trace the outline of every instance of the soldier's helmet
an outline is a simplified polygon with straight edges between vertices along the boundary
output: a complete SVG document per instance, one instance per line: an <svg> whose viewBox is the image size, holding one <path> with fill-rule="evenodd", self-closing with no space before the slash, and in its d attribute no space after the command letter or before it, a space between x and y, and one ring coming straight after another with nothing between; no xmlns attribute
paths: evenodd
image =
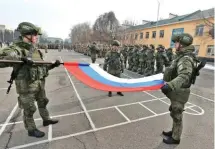
<svg viewBox="0 0 215 149"><path fill-rule="evenodd" d="M176 43L174 42L179 42L180 44L184 46L188 46L192 44L193 42L193 38L190 34L186 33L184 33L182 34L173 36L172 39L173 42Z"/></svg>
<svg viewBox="0 0 215 149"><path fill-rule="evenodd" d="M35 34L42 35L41 28L36 26L36 25L33 24L29 22L23 22L19 24L16 30L20 32L21 35L31 35Z"/></svg>
<svg viewBox="0 0 215 149"><path fill-rule="evenodd" d="M164 49L166 48L162 45L158 45L157 49Z"/></svg>
<svg viewBox="0 0 215 149"><path fill-rule="evenodd" d="M172 51L172 48L169 48L166 50L171 51Z"/></svg>
<svg viewBox="0 0 215 149"><path fill-rule="evenodd" d="M112 45L113 46L120 46L120 42L117 40L113 40Z"/></svg>
<svg viewBox="0 0 215 149"><path fill-rule="evenodd" d="M96 42L93 42L93 44L96 44Z"/></svg>
<svg viewBox="0 0 215 149"><path fill-rule="evenodd" d="M155 48L153 44L150 44L150 46L152 49L156 49ZM146 45L146 47L147 47L147 46Z"/></svg>

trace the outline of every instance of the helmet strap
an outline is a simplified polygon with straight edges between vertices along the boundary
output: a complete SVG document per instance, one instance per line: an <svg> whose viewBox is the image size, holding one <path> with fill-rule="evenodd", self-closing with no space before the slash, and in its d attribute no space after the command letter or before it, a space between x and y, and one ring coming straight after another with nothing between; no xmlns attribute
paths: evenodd
<svg viewBox="0 0 215 149"><path fill-rule="evenodd" d="M24 37L28 39L32 44L33 42L33 38L32 40L33 36L32 38L33 34L32 33L30 38L29 38L25 35Z"/></svg>

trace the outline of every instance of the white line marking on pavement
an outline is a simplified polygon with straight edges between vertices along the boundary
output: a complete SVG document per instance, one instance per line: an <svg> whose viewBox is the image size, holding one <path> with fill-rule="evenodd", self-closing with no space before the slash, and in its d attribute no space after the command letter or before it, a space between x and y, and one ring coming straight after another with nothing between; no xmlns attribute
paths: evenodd
<svg viewBox="0 0 215 149"><path fill-rule="evenodd" d="M139 102L134 102L135 103L131 103L118 105L108 107L100 108L96 109L88 110L88 112L92 112L102 110L110 109L116 107L114 106L120 107L127 106L135 104L138 104ZM55 118L69 116L76 115L86 113L83 111L79 112L65 114L52 116L52 118ZM148 100L142 101L140 103L142 103L149 102L158 100L157 98L155 99ZM7 123L7 125L9 125L23 123L23 121L17 121L19 122L11 123ZM33 120L36 120L34 121L42 120L41 118L37 118ZM166 97L162 97L164 98L158 98L161 99L166 99ZM0 124L0 126L2 126L5 124Z"/></svg>
<svg viewBox="0 0 215 149"><path fill-rule="evenodd" d="M213 102L215 102L214 100L201 96L193 93L191 93L192 95L203 98L203 99Z"/></svg>
<svg viewBox="0 0 215 149"><path fill-rule="evenodd" d="M185 111L185 113L193 115L203 115L204 114L204 110L200 107L196 105L189 102L188 103L192 104L192 106L187 108L189 109L197 113L198 114L192 113ZM194 107L198 107L201 111L201 113L200 113L197 111L191 108L193 108ZM164 101L160 99L157 99L160 101L168 105L171 105L169 103ZM149 95L151 94L149 93L148 93ZM147 92L146 91L146 93L147 93Z"/></svg>
<svg viewBox="0 0 215 149"><path fill-rule="evenodd" d="M119 109L116 105L115 108L129 123L130 121L130 119Z"/></svg>
<svg viewBox="0 0 215 149"><path fill-rule="evenodd" d="M49 125L48 132L48 137L49 143L52 139L52 125ZM54 118L52 116L49 118Z"/></svg>
<svg viewBox="0 0 215 149"><path fill-rule="evenodd" d="M0 136L1 136L5 129L7 125L16 111L18 107L18 103L16 103L16 104L11 112L7 118L5 122L2 126L0 130Z"/></svg>
<svg viewBox="0 0 215 149"><path fill-rule="evenodd" d="M188 108L191 110L196 112L198 114L192 114L186 111L185 112L185 113L193 115L203 115L204 114L204 110L200 107L192 103L188 102L186 102L197 107L200 109L201 109L201 113L200 113L197 111L191 108ZM142 91L145 93L156 99L157 97L145 91ZM170 105L170 104L160 99L157 99L164 103L168 105ZM130 76L123 74L124 75L130 78L132 78ZM198 95L197 95L198 96L204 98L206 98ZM191 94L193 94L192 92ZM194 95L196 95L195 93Z"/></svg>
<svg viewBox="0 0 215 149"><path fill-rule="evenodd" d="M157 113L156 113L141 103L139 102L140 105L155 115L157 115Z"/></svg>
<svg viewBox="0 0 215 149"><path fill-rule="evenodd" d="M108 126L98 128L94 130L91 129L91 130L84 131L72 134L59 137L54 138L50 141L55 141L64 139L72 137L86 134L92 132L96 132L100 130L104 130L110 128L112 128L128 124L135 122L141 121L144 120L151 118L152 118L168 114L169 113L171 112L165 112L163 113L162 113L155 115L145 117L134 120L132 120L129 122L124 122ZM41 144L49 142L49 140L42 140L44 141L40 141L36 142L23 145L17 146L10 148L11 149L18 149L32 146ZM184 109L192 107L191 105L190 107L187 107Z"/></svg>
<svg viewBox="0 0 215 149"><path fill-rule="evenodd" d="M49 125L48 136L49 143L52 139L52 125Z"/></svg>
<svg viewBox="0 0 215 149"><path fill-rule="evenodd" d="M84 111L79 112L73 113L58 115L52 116L52 118L55 118L62 117L75 115L84 113ZM16 124L23 123L23 121L22 121L17 121L19 122L11 123L6 124L8 125ZM34 119L35 121L42 120L41 118L36 118L38 119ZM3 126L5 124L0 124L0 126Z"/></svg>
<svg viewBox="0 0 215 149"><path fill-rule="evenodd" d="M54 138L50 141L55 141L64 139L72 137L86 134L92 132L96 132L100 130L104 130L109 128L113 128L119 126L120 126L131 123L140 121L155 117L164 115L170 113L168 112L164 112L166 113L162 113L155 115L149 116L134 120L133 120L129 122L124 122L108 126L98 128L94 130L90 129L92 130L88 130L86 131L80 132L73 134L63 136ZM41 144L49 142L49 140L42 140L44 141L40 141L31 143L18 146L16 146L9 149L18 149L32 146Z"/></svg>
<svg viewBox="0 0 215 149"><path fill-rule="evenodd" d="M76 88L68 72L66 68L64 67L65 70L68 77L70 81L77 96L77 98L78 98L81 105L89 121L91 126L93 129L94 131L96 129L94 124L88 112L87 111L85 106ZM60 55L61 62L63 62L62 58L61 57Z"/></svg>
<svg viewBox="0 0 215 149"><path fill-rule="evenodd" d="M9 88L0 88L0 92L2 90L7 90ZM15 87L11 87L11 89L15 89Z"/></svg>
<svg viewBox="0 0 215 149"><path fill-rule="evenodd" d="M197 94L191 92L190 94L194 95L195 96L200 97L206 100L213 102L215 102L214 100L207 98ZM133 78L125 74L122 74L127 77L131 78ZM148 92L143 91L146 93ZM155 99L155 96L151 96L154 97Z"/></svg>

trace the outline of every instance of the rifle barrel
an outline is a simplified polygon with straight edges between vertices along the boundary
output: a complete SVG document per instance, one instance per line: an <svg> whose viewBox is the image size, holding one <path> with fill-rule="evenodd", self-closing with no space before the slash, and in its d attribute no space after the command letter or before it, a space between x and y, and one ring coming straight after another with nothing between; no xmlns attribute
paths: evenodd
<svg viewBox="0 0 215 149"><path fill-rule="evenodd" d="M23 61L19 61L9 60L0 60L0 63L18 63L16 64L20 63L23 63ZM41 61L33 61L35 65L36 64L53 64L53 62ZM63 64L65 63L61 63L59 64Z"/></svg>

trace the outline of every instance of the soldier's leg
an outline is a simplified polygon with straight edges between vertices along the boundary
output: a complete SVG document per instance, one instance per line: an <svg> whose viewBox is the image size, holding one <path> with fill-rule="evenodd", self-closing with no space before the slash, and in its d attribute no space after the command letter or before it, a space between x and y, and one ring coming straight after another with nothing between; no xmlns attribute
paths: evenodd
<svg viewBox="0 0 215 149"><path fill-rule="evenodd" d="M19 94L18 100L19 102L20 108L24 109L23 110L23 121L25 129L28 130L28 135L31 136L39 138L43 137L45 134L45 133L37 129L33 118L33 114L35 113L36 109L36 107L34 103L35 99L35 94L27 93L25 94Z"/></svg>
<svg viewBox="0 0 215 149"><path fill-rule="evenodd" d="M183 119L183 114L182 114L184 110L184 103L183 103L176 101L171 101L171 105L169 111L170 109L170 114L173 120L173 122L172 131L166 132L164 133L163 131L163 134L169 137L167 139L163 139L163 142L167 144L178 144L180 143L180 139L182 132L183 126L182 117Z"/></svg>
<svg viewBox="0 0 215 149"><path fill-rule="evenodd" d="M182 134L183 124L182 117L183 119L184 104L180 102L176 101L172 101L172 102L171 106L172 110L170 114L173 120L172 136L172 138L176 140L180 140L181 134Z"/></svg>
<svg viewBox="0 0 215 149"><path fill-rule="evenodd" d="M42 80L40 86L40 90L36 96L36 99L40 115L41 116L43 120L43 124L44 126L48 126L50 124L54 124L58 123L58 120L53 120L49 117L49 113L47 109L47 105L49 101L46 95L45 88L45 80Z"/></svg>
<svg viewBox="0 0 215 149"><path fill-rule="evenodd" d="M36 129L36 127L33 117L33 115L36 111L36 107L34 103L35 99L35 98L34 94L29 94L25 93L27 94L19 94L19 97L18 98L20 106L23 110L23 119L24 125L26 129L26 130L30 131Z"/></svg>
<svg viewBox="0 0 215 149"><path fill-rule="evenodd" d="M121 78L121 74L115 74L114 76L119 77L117 78ZM121 92L117 92L117 95L122 96L124 96Z"/></svg>
<svg viewBox="0 0 215 149"><path fill-rule="evenodd" d="M96 58L91 58L93 64L94 62L95 64Z"/></svg>

